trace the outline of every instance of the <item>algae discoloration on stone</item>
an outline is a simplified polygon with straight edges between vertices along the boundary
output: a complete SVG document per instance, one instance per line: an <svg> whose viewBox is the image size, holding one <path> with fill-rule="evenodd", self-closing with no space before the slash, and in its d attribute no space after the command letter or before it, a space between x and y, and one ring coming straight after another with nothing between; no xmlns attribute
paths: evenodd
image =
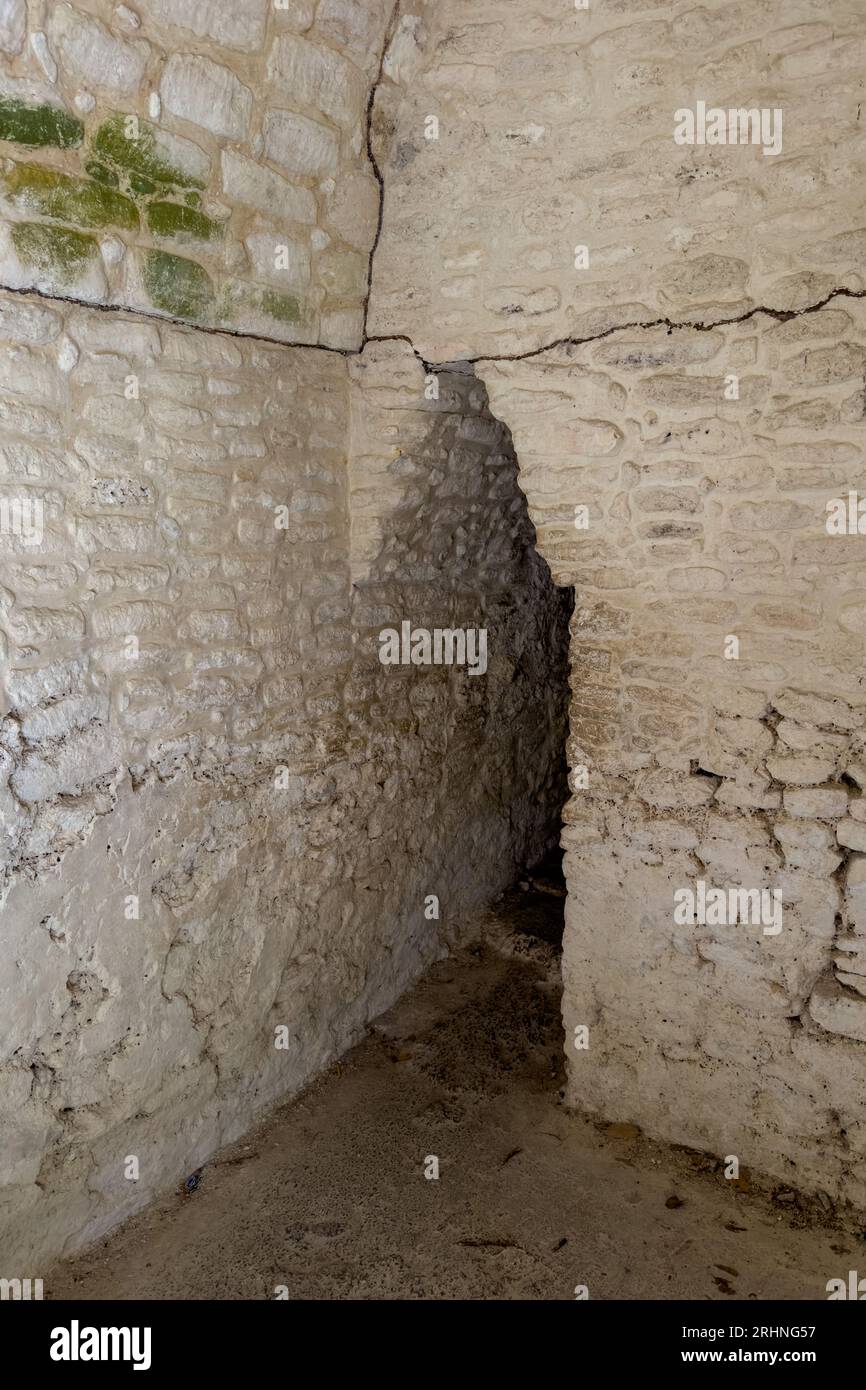
<svg viewBox="0 0 866 1390"><path fill-rule="evenodd" d="M136 175L157 184L166 184L183 188L205 188L204 182L171 162L160 153L156 128L143 121L137 121L137 137L130 136L130 118L118 115L110 118L101 125L94 138L93 147L96 153L130 175Z"/></svg>
<svg viewBox="0 0 866 1390"><path fill-rule="evenodd" d="M153 305L176 317L200 320L208 318L214 301L214 289L209 275L198 263L163 251L151 250L145 253L143 267L144 284Z"/></svg>
<svg viewBox="0 0 866 1390"><path fill-rule="evenodd" d="M151 180L136 174L132 174L129 178L129 184L130 190L139 195L149 195L156 191L157 185Z"/></svg>
<svg viewBox="0 0 866 1390"><path fill-rule="evenodd" d="M298 324L301 319L301 312L298 300L293 296L266 289L261 296L261 306L262 310L277 321L287 324Z"/></svg>
<svg viewBox="0 0 866 1390"><path fill-rule="evenodd" d="M35 164L17 163L2 179L3 188L14 205L62 222L97 228L114 227L137 231L139 225L138 213L134 204L116 190L96 181L65 174Z"/></svg>
<svg viewBox="0 0 866 1390"><path fill-rule="evenodd" d="M148 227L155 237L199 241L214 241L223 235L223 226L199 211L179 203L167 202L154 202L149 205L146 212Z"/></svg>
<svg viewBox="0 0 866 1390"><path fill-rule="evenodd" d="M82 144L84 128L82 122L59 108L45 103L31 105L11 96L0 96L0 139L28 146L50 146L62 148L70 148Z"/></svg>
<svg viewBox="0 0 866 1390"><path fill-rule="evenodd" d="M96 241L90 236L70 229L31 223L19 223L12 226L11 235L17 254L23 263L54 275L62 282L74 283L97 253Z"/></svg>
<svg viewBox="0 0 866 1390"><path fill-rule="evenodd" d="M99 182L111 187L119 187L119 179L117 174L106 166L94 160L90 160L85 165L85 171L90 177Z"/></svg>

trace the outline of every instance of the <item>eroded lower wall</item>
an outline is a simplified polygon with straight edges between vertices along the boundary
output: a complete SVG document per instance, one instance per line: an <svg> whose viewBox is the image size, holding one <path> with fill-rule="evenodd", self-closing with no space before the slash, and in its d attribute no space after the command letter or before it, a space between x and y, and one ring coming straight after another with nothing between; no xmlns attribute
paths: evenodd
<svg viewBox="0 0 866 1390"><path fill-rule="evenodd" d="M478 381L444 374L439 401L425 401L423 372L407 348L347 361L337 354L267 345L24 296L0 298L0 441L5 712L0 731L4 873L0 967L0 1250L23 1268L92 1239L244 1131L260 1107L292 1093L348 1045L462 929L468 917L554 836L560 803L566 608L536 555L507 432L490 417ZM459 622L490 628L488 672L381 665L377 632L404 619L432 626ZM424 913L429 896L439 897L439 919Z"/></svg>

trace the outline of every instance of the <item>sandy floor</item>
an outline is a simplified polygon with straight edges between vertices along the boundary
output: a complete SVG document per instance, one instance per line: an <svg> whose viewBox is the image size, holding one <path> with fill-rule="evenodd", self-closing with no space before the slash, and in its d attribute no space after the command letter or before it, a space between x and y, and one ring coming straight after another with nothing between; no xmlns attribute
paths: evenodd
<svg viewBox="0 0 866 1390"><path fill-rule="evenodd" d="M753 1179L736 1191L712 1158L653 1144L628 1126L603 1126L566 1112L558 1101L562 1046L554 947L562 900L536 890L508 895L487 925L484 944L440 964L376 1027L370 1037L299 1098L205 1168L197 1191L170 1195L88 1252L56 1269L45 1283L49 1298L270 1299L282 1285L292 1299L574 1299L576 1285L586 1285L592 1299L826 1299L826 1280L853 1268L866 1236L811 1204ZM438 1156L439 1180L425 1179L425 1159Z"/></svg>

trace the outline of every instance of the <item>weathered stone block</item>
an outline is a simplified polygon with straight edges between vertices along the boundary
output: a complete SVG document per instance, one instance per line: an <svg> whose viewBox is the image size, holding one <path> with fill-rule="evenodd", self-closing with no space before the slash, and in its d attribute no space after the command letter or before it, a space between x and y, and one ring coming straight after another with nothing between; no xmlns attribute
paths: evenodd
<svg viewBox="0 0 866 1390"><path fill-rule="evenodd" d="M0 49L7 53L14 54L19 53L24 43L27 21L26 0L0 0Z"/></svg>
<svg viewBox="0 0 866 1390"><path fill-rule="evenodd" d="M173 114L201 126L217 135L239 141L244 140L248 133L252 110L253 94L230 69L201 55L173 54L164 68L159 90L164 107Z"/></svg>
<svg viewBox="0 0 866 1390"><path fill-rule="evenodd" d="M166 184L188 188L203 188L210 173L210 157L195 143L143 121L138 121L137 134L131 134L123 116L114 116L105 121L98 129L94 138L94 150L123 173L144 178L154 192L154 185Z"/></svg>
<svg viewBox="0 0 866 1390"><path fill-rule="evenodd" d="M226 198L248 205L283 221L294 221L313 225L316 220L316 200L307 188L293 185L265 166L230 150L224 150L221 157L223 193Z"/></svg>
<svg viewBox="0 0 866 1390"><path fill-rule="evenodd" d="M97 228L113 226L137 231L139 224L138 213L134 203L115 189L107 187L95 181L63 174L36 164L16 163L0 179L4 198L24 212L36 212L57 221Z"/></svg>
<svg viewBox="0 0 866 1390"><path fill-rule="evenodd" d="M818 820L834 820L847 815L848 795L844 787L817 787L786 787L783 798L784 809L788 815ZM842 826L837 828L837 838Z"/></svg>
<svg viewBox="0 0 866 1390"><path fill-rule="evenodd" d="M269 0L232 0L231 4L214 5L211 0L148 0L149 15L159 23L184 29L218 45L243 51L251 51L260 47L264 39Z"/></svg>
<svg viewBox="0 0 866 1390"><path fill-rule="evenodd" d="M67 4L59 4L53 10L49 24L49 36L65 71L84 82L120 95L136 94L143 80L150 47L141 41L126 41L117 38L99 21Z"/></svg>
<svg viewBox="0 0 866 1390"><path fill-rule="evenodd" d="M811 1016L818 1025L832 1033L866 1042L866 999L845 988L835 978L827 977L818 982L809 999L808 1009Z"/></svg>
<svg viewBox="0 0 866 1390"><path fill-rule="evenodd" d="M375 231L378 215L380 192L379 187L375 180L364 174L346 174L339 179L327 205L327 224L350 246L366 249L370 246Z"/></svg>
<svg viewBox="0 0 866 1390"><path fill-rule="evenodd" d="M372 0L371 4L365 0L320 0L316 15L316 29L359 57L374 59L383 18L387 12L385 4L380 0Z"/></svg>
<svg viewBox="0 0 866 1390"><path fill-rule="evenodd" d="M852 818L845 818L836 826L836 836L839 844L858 852L866 852L866 824Z"/></svg>
<svg viewBox="0 0 866 1390"><path fill-rule="evenodd" d="M28 102L18 96L2 94L0 98L0 138L22 145L35 147L46 146L68 148L80 145L83 138L83 123L77 118L70 115L58 104Z"/></svg>
<svg viewBox="0 0 866 1390"><path fill-rule="evenodd" d="M829 780L833 774L834 768L832 761L806 755L774 755L767 758L766 763L767 769L775 780L788 784L800 784L810 786L820 784Z"/></svg>
<svg viewBox="0 0 866 1390"><path fill-rule="evenodd" d="M843 858L836 848L835 837L830 828L816 821L784 818L776 820L773 826L773 834L783 848L786 864L793 868L800 868L816 876L829 876L835 872Z"/></svg>
<svg viewBox="0 0 866 1390"><path fill-rule="evenodd" d="M173 316L201 321L209 317L214 299L213 285L205 269L196 262L160 251L146 251L143 260L143 281L151 301L155 307Z"/></svg>
<svg viewBox="0 0 866 1390"><path fill-rule="evenodd" d="M254 233L246 238L245 243L256 276L279 286L304 288L310 282L310 247L302 241L288 237L284 234Z"/></svg>
<svg viewBox="0 0 866 1390"><path fill-rule="evenodd" d="M352 128L361 121L366 101L366 87L361 74L349 61L329 48L317 45L293 34L283 34L276 39L272 47L268 67L269 75L277 88L283 90L294 100L318 111L342 125Z"/></svg>
<svg viewBox="0 0 866 1390"><path fill-rule="evenodd" d="M290 173L302 175L320 175L335 172L338 162L338 139L336 133L322 124L290 111L272 110L267 113L264 125L264 149L267 158L271 159Z"/></svg>

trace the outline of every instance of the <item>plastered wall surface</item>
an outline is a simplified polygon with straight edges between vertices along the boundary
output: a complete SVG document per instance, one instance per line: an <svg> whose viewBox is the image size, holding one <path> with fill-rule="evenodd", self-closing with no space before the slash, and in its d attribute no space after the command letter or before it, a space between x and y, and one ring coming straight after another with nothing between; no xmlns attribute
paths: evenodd
<svg viewBox="0 0 866 1390"><path fill-rule="evenodd" d="M571 643L570 799L564 832L568 886L564 1018L571 1104L775 1174L789 1183L863 1204L866 1101L865 799L864 551L855 508L864 491L864 314L861 102L866 31L861 7L844 3L652 4L461 3L445 0L420 14L412 79L400 93L385 89L375 125L386 194L370 311L370 331L406 333L429 361L469 358L489 389L492 412L509 425L540 546L558 583L576 587ZM676 143L677 111L758 107L781 145ZM675 921L677 893L765 891L782 918ZM827 521L855 493L853 531L831 535Z"/></svg>
<svg viewBox="0 0 866 1390"><path fill-rule="evenodd" d="M4 892L3 898L0 1222L5 1259L35 1261L92 1239L245 1130L260 1107L292 1093L349 1044L459 932L461 920L508 884L518 864L545 851L559 804L567 608L536 555L507 432L487 413L483 388L470 374L444 376L438 401L425 401L423 372L406 346L371 348L351 366L337 355L273 346L8 294L0 300L4 497L41 497L45 508L43 543L2 535L5 717L2 724ZM448 628L459 622L489 629L489 669L382 666L378 631L404 620ZM362 500L375 491L377 536L368 536ZM127 1156L138 1156L140 1180L128 1180ZM428 894L439 898L438 919L426 913Z"/></svg>

